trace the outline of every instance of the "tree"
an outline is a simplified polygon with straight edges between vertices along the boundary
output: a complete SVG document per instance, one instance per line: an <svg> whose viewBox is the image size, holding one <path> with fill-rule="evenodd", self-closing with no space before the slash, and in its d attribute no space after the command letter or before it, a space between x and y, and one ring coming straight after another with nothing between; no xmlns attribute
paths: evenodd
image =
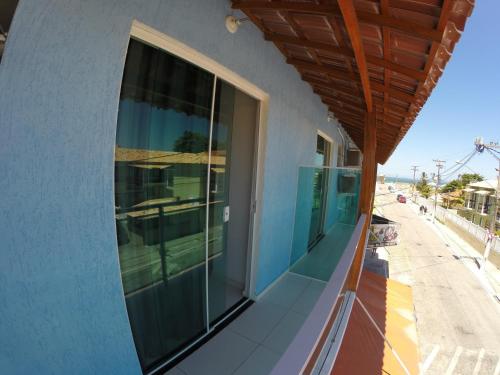
<svg viewBox="0 0 500 375"><path fill-rule="evenodd" d="M462 185L462 187L464 187L469 184L475 182L479 182L484 180L484 177L476 173L472 173L474 174L464 174L460 176L460 181Z"/></svg>
<svg viewBox="0 0 500 375"><path fill-rule="evenodd" d="M453 191L459 190L463 188L463 186L460 180L456 179L449 182L441 188L440 192L444 193L455 192Z"/></svg>
<svg viewBox="0 0 500 375"><path fill-rule="evenodd" d="M189 153L193 153L208 152L209 141L208 137L202 134L190 131L184 131L183 135L175 141L174 146L174 150L178 152ZM215 137L212 141L212 150L226 150L226 145L225 140Z"/></svg>
<svg viewBox="0 0 500 375"><path fill-rule="evenodd" d="M459 175L459 178L451 181L446 184L440 191L443 193L447 193L462 189L472 182L482 181L485 179L480 175L476 173L472 174L467 174Z"/></svg>
<svg viewBox="0 0 500 375"><path fill-rule="evenodd" d="M420 193L423 197L427 198L430 196L431 192L431 188L428 184L427 179L427 174L424 172L422 172L421 178L419 182L416 184L416 188Z"/></svg>

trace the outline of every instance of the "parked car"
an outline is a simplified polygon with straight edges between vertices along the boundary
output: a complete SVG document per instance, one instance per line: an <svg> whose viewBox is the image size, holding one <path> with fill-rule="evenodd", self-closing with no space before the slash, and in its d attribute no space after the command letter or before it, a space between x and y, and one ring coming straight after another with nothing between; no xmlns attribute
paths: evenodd
<svg viewBox="0 0 500 375"><path fill-rule="evenodd" d="M400 194L399 196L398 194L398 202L402 203L406 203L406 198L405 196Z"/></svg>

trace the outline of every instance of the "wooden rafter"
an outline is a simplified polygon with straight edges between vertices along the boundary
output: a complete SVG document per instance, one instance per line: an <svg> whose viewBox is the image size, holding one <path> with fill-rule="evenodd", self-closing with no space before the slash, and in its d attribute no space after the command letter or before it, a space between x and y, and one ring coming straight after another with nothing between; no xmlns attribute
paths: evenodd
<svg viewBox="0 0 500 375"><path fill-rule="evenodd" d="M362 86L367 109L369 113L373 111L372 95L371 90L367 64L357 16L352 0L338 0L338 3L343 16L345 25L352 45L361 81Z"/></svg>

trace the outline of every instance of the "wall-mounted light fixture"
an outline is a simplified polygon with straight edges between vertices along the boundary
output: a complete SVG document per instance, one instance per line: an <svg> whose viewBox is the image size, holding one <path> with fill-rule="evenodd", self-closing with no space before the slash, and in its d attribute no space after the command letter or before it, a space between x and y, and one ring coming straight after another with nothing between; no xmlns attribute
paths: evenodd
<svg viewBox="0 0 500 375"><path fill-rule="evenodd" d="M244 22L248 21L250 19L246 18L239 18L239 19L232 15L228 15L225 19L225 24L226 28L229 32L233 34L236 33L240 25Z"/></svg>

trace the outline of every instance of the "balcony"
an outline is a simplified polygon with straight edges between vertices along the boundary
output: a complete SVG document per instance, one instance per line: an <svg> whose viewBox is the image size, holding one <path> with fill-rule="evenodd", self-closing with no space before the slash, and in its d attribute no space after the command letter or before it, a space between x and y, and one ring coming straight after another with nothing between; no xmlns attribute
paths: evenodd
<svg viewBox="0 0 500 375"><path fill-rule="evenodd" d="M347 287L349 274L359 243L364 245L366 216L357 218L360 182L360 171L354 169L300 167L299 172L293 241L290 251L289 269L258 297L254 303L233 321L223 328L211 339L171 369L167 374L284 374L300 373L305 366L319 373L323 367L330 368L335 358L354 299Z"/></svg>

